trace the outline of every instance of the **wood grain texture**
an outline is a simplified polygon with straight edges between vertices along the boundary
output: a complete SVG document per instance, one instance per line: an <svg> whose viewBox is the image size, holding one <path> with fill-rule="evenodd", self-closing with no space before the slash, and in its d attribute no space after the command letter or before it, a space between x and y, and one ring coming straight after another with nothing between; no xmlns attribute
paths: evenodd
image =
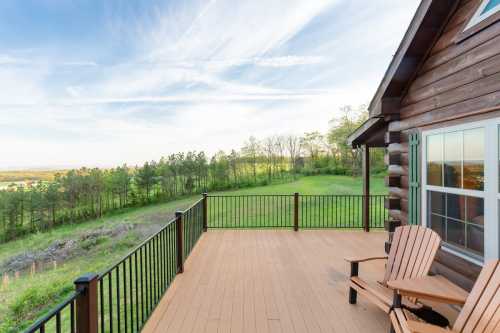
<svg viewBox="0 0 500 333"><path fill-rule="evenodd" d="M470 294L451 284L446 280L438 276L432 277L426 277L418 280L394 281L388 282L403 295L414 295L425 298L434 298L441 302L465 303L460 312L452 327L452 332L463 333L492 333L500 331L500 265L499 260L491 260L485 264ZM395 308L390 314L391 322L396 332L429 333L436 332L451 332L447 330L443 330L436 326L416 321L409 312L401 308Z"/></svg>
<svg viewBox="0 0 500 333"><path fill-rule="evenodd" d="M439 275L434 276L426 276L415 279L410 279L406 277L400 280L388 281L388 285L393 289L396 289L402 295L416 297L420 299L426 299L439 301L445 303L463 305L466 301L468 294L469 293L455 285L445 278Z"/></svg>
<svg viewBox="0 0 500 333"><path fill-rule="evenodd" d="M296 233L286 230L211 230L203 235L185 264L185 272L177 276L144 328L143 332L323 332L388 332L389 322L387 315L365 299L360 299L357 305L348 305L347 298L349 265L342 258L353 256L361 256L367 253L384 256L385 232L373 232L322 230L309 230ZM384 274L384 260L363 263L360 275L374 281Z"/></svg>
<svg viewBox="0 0 500 333"><path fill-rule="evenodd" d="M480 4L481 0L462 0L452 13L433 45L422 45L422 50L431 47L430 51L401 96L400 119L389 124L388 131L399 132L401 139L398 144L392 144L387 147L388 154L401 153L402 158L408 151L407 137L409 133L427 129L461 124L467 122L500 116L500 20L465 39L461 39L464 28ZM442 274L454 282L469 290L477 277L479 270L477 266L458 260L456 256L440 251L432 267L432 271ZM400 208L389 211L390 217L401 220L405 224L408 220L408 210L411 206L408 177L408 156L397 165L391 164L387 173L391 176L402 176L398 187L396 182L391 182L389 192L391 197L400 198ZM424 269L432 263L427 263Z"/></svg>

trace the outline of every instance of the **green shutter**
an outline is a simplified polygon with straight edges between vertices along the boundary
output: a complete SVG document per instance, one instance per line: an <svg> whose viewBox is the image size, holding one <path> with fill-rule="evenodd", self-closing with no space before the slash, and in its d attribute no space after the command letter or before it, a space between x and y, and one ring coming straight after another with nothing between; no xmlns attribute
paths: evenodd
<svg viewBox="0 0 500 333"><path fill-rule="evenodd" d="M421 182L420 171L420 134L417 132L409 135L408 161L409 165L409 181L408 204L408 223L413 225L420 224L420 205L421 195L420 186Z"/></svg>

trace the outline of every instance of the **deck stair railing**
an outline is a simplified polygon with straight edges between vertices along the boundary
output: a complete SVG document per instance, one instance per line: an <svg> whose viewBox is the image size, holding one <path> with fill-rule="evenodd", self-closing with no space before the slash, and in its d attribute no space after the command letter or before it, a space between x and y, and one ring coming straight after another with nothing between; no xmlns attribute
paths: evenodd
<svg viewBox="0 0 500 333"><path fill-rule="evenodd" d="M363 228L366 232L371 228L382 228L388 212L384 207L384 195L365 196L361 195L301 195L297 193L290 195L210 195L206 194L186 210L176 212L175 217L169 221L157 232L149 237L114 265L100 274L87 274L75 280L75 291L65 300L28 328L25 332L58 332L96 333L101 332L139 332L142 328L177 274L183 273L185 261L192 251L203 232L210 228L289 228L297 231L302 228Z"/></svg>

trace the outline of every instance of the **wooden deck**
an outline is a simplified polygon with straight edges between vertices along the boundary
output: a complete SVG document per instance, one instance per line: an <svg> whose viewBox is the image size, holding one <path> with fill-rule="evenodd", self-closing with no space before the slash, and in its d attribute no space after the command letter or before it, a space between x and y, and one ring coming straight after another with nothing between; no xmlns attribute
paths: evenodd
<svg viewBox="0 0 500 333"><path fill-rule="evenodd" d="M373 232L322 230L308 230L297 232L286 230L211 230L202 236L185 265L185 272L177 276L144 328L143 332L322 332L369 332L373 333L390 331L388 316L360 296L357 305L348 305L347 279L348 266L342 259L346 256L383 254L383 243L388 234L381 232ZM360 275L373 282L382 275L384 270L384 261L365 263L361 266Z"/></svg>

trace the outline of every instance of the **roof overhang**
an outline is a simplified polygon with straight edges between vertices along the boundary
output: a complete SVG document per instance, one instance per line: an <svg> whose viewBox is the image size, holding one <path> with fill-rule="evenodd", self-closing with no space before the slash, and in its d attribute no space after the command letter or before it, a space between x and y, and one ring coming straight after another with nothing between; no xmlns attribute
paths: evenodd
<svg viewBox="0 0 500 333"><path fill-rule="evenodd" d="M446 24L451 15L457 7L459 0L422 0L379 86L369 106L371 116L387 115L399 113L399 107L401 99L407 89L409 84L415 76L419 68L424 61Z"/></svg>
<svg viewBox="0 0 500 333"><path fill-rule="evenodd" d="M349 138L348 142L354 146L358 146L372 141L369 134L374 133L381 127L387 126L385 123L395 119L399 119L399 112L402 98L419 69L451 16L454 12L460 0L422 0L399 47L390 64L369 106L370 119L354 132Z"/></svg>
<svg viewBox="0 0 500 333"><path fill-rule="evenodd" d="M387 124L383 118L375 117L367 120L348 137L348 144L355 148L362 145L366 145L370 147L384 147L385 145L384 136L387 129Z"/></svg>

